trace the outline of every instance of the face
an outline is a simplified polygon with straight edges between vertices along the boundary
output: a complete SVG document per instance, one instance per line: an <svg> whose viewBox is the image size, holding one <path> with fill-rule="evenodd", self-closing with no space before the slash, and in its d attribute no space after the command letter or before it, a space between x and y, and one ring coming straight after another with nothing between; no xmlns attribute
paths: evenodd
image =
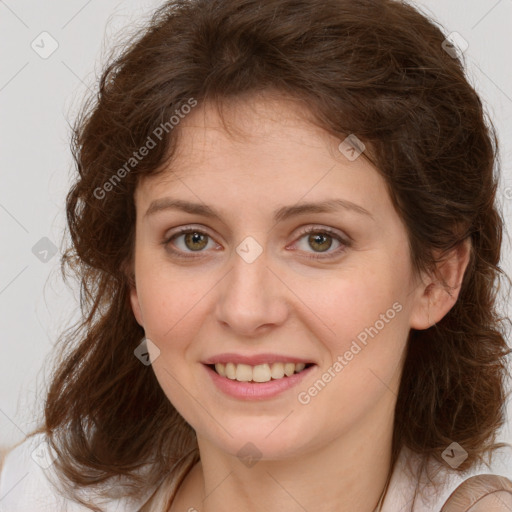
<svg viewBox="0 0 512 512"><path fill-rule="evenodd" d="M165 394L198 435L233 455L251 441L267 459L287 458L323 446L371 421L392 419L404 350L418 305L405 228L390 200L382 177L363 156L351 160L338 147L343 138L333 137L298 115L297 104L261 97L226 105L225 116L239 133L228 135L214 108L198 106L180 122L181 136L177 153L163 174L148 177L136 188L136 238L134 258L135 285L131 292L132 311L155 347L153 369Z"/></svg>

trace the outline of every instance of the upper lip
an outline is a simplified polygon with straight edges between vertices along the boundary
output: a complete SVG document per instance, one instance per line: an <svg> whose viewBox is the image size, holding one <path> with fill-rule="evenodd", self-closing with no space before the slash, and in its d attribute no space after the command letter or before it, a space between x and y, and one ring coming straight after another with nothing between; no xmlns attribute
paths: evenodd
<svg viewBox="0 0 512 512"><path fill-rule="evenodd" d="M236 364L246 364L251 366L255 366L260 364L277 362L288 363L313 363L313 361L309 359L299 358L298 357L280 354L271 354L269 353L265 354L245 355L233 353L223 353L210 357L202 363L207 365L221 363L226 363L230 362Z"/></svg>

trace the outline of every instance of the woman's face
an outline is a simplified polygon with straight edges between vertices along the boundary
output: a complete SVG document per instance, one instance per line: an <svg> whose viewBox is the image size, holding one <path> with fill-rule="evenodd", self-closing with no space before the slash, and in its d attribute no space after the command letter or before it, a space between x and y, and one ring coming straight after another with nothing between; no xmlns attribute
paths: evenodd
<svg viewBox="0 0 512 512"><path fill-rule="evenodd" d="M137 215L134 267L136 282L130 296L134 313L150 341L154 372L165 394L200 437L232 455L254 450L256 455L276 459L290 457L327 445L341 436L372 429L390 431L401 369L401 361L410 329L420 317L420 289L413 277L406 231L388 196L384 180L365 158L338 148L342 140L327 134L296 114L301 111L295 102L262 98L229 103L225 110L226 119L246 136L229 136L213 108L198 106L180 122L181 138L173 162L163 175L149 177L139 184L135 196ZM221 375L217 374L209 365L218 362Z"/></svg>

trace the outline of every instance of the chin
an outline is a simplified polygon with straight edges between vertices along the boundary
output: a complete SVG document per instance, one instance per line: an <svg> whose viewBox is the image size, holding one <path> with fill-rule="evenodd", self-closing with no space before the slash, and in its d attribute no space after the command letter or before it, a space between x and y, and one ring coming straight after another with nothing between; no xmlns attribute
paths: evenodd
<svg viewBox="0 0 512 512"><path fill-rule="evenodd" d="M307 430L311 433L310 428L304 431L290 425L286 429L283 424L279 425L283 418L281 417L271 422L271 428L268 420L263 423L257 421L253 423L251 427L241 425L237 422L238 427L230 426L228 422L224 424L226 429L233 437L229 436L225 431L213 433L208 433L207 437L222 451L242 459L246 457L264 460L281 460L291 458L306 450L305 443L309 444L311 442L306 435Z"/></svg>

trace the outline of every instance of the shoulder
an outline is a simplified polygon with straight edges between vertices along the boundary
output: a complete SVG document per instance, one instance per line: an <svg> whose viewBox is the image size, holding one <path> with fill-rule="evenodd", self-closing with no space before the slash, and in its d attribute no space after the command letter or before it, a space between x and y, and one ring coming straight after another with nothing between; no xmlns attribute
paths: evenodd
<svg viewBox="0 0 512 512"><path fill-rule="evenodd" d="M512 446L494 451L492 461L492 465L478 464L468 470L461 472L446 464L441 464L434 460L427 461L420 455L406 448L402 450L390 483L389 495L384 502L383 512L396 512L396 510L412 510L416 512L476 512L483 510L490 512L494 510L512 512L512 507L506 501L512 493ZM465 496L464 504L468 500L467 496L471 496L471 508L463 508L457 503ZM503 508L491 508L499 505ZM423 466L425 462L428 470ZM477 503L480 508L475 508Z"/></svg>
<svg viewBox="0 0 512 512"><path fill-rule="evenodd" d="M63 496L55 485L59 480L54 469L54 462L55 458L50 449L44 434L37 434L27 438L8 452L5 457L0 472L0 512L25 512L29 511L48 512L90 512L91 509ZM106 512L134 512L140 509L140 503L135 503L121 500L100 501Z"/></svg>
<svg viewBox="0 0 512 512"><path fill-rule="evenodd" d="M440 511L442 512L508 512L512 510L512 480L502 476L487 474L473 476L466 480L455 489Z"/></svg>

